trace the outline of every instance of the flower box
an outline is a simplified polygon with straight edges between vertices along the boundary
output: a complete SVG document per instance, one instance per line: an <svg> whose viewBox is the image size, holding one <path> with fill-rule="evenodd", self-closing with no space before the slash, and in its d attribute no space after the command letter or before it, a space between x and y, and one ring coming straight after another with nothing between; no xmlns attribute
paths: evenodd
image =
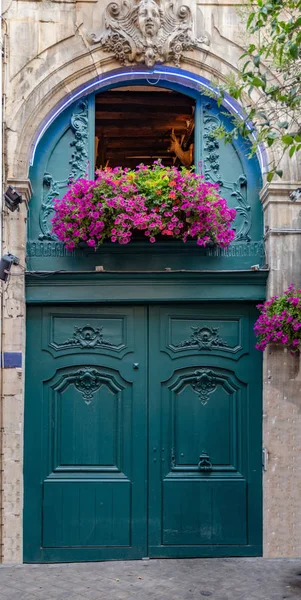
<svg viewBox="0 0 301 600"><path fill-rule="evenodd" d="M184 242L190 239L195 240L199 246L216 245L226 248L235 237L235 231L230 227L236 215L236 210L228 208L226 200L219 195L217 184L205 182L203 177L186 168L165 167L158 161L150 167L140 165L134 170L119 168L99 170L95 180L80 179L73 183L63 198L55 200L55 215L53 219L53 231L58 238L66 244L67 249L72 250L84 242L90 247L95 249L108 240L114 243L126 244L135 239L145 239L152 243L165 240L180 240Z"/></svg>

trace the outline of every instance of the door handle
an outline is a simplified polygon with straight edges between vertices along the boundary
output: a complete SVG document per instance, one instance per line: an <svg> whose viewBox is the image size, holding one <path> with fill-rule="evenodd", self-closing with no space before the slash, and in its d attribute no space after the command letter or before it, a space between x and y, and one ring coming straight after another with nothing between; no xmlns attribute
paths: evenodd
<svg viewBox="0 0 301 600"><path fill-rule="evenodd" d="M212 464L209 457L208 453L204 452L200 455L199 459L200 458L198 465L198 470L207 472L212 471Z"/></svg>

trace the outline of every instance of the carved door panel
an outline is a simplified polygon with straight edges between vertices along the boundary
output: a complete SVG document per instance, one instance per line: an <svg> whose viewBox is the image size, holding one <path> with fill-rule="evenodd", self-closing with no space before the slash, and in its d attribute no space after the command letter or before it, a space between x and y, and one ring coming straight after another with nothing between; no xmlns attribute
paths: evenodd
<svg viewBox="0 0 301 600"><path fill-rule="evenodd" d="M245 305L213 304L209 307L191 306L154 307L150 309L150 380L149 403L150 416L149 521L149 555L155 557L232 556L261 554L261 356L254 348L254 335L252 329L255 316L254 308Z"/></svg>
<svg viewBox="0 0 301 600"><path fill-rule="evenodd" d="M29 306L28 313L25 422L25 458L24 558L26 562L52 562L140 558L148 555L152 557L233 556L260 555L261 546L261 356L254 350L253 325L256 310L250 305L213 303L204 305L126 306Z"/></svg>
<svg viewBox="0 0 301 600"><path fill-rule="evenodd" d="M139 558L146 555L146 517L147 513L146 462L147 453L146 376L146 308L140 307L29 307L27 343L27 386L25 424L25 499L24 522L25 558L26 562L61 561L77 561L126 558Z"/></svg>

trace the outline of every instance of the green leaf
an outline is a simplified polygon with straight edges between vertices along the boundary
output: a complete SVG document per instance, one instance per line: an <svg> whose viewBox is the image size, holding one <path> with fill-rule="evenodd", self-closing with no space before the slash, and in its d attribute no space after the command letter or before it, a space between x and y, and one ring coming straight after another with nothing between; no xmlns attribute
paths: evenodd
<svg viewBox="0 0 301 600"><path fill-rule="evenodd" d="M256 77L253 77L252 81L252 85L256 87L263 87L263 83L261 79L261 78L254 76Z"/></svg>
<svg viewBox="0 0 301 600"><path fill-rule="evenodd" d="M283 171L281 170L276 170L276 174L281 178L283 175Z"/></svg>
<svg viewBox="0 0 301 600"><path fill-rule="evenodd" d="M291 58L297 59L298 57L298 52L299 52L297 44L293 43L292 43L289 48L289 54L293 57Z"/></svg>
<svg viewBox="0 0 301 600"><path fill-rule="evenodd" d="M250 26L255 17L255 13L254 12L250 14L247 22L247 28L248 30Z"/></svg>
<svg viewBox="0 0 301 600"><path fill-rule="evenodd" d="M281 139L284 144L288 145L292 144L294 140L293 141L293 137L289 135L283 135Z"/></svg>
<svg viewBox="0 0 301 600"><path fill-rule="evenodd" d="M301 27L301 17L299 17L299 19L298 17L294 23L294 29L296 29L300 27Z"/></svg>
<svg viewBox="0 0 301 600"><path fill-rule="evenodd" d="M260 56L259 54L257 55L253 58L253 64L254 62L255 67L259 67L260 63Z"/></svg>
<svg viewBox="0 0 301 600"><path fill-rule="evenodd" d="M296 146L291 146L290 150L289 151L289 155L291 159L294 154L296 150Z"/></svg>
<svg viewBox="0 0 301 600"><path fill-rule="evenodd" d="M272 172L268 172L267 175L267 181L270 182L271 182L274 176L274 172L270 171Z"/></svg>

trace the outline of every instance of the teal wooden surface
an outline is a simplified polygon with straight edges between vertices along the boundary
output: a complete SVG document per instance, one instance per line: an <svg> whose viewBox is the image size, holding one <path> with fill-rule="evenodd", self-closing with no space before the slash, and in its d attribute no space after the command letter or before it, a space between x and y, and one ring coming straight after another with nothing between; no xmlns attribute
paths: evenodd
<svg viewBox="0 0 301 600"><path fill-rule="evenodd" d="M146 345L146 307L86 308L78 306L72 310L69 306L29 307L28 315L26 405L25 416L25 452L24 561L34 562L140 558L146 555L147 488L146 483L147 438ZM133 367L134 362L139 362L140 370Z"/></svg>
<svg viewBox="0 0 301 600"><path fill-rule="evenodd" d="M258 301L266 298L266 282L268 274L267 269L258 271L233 271L227 272L223 271L142 273L131 272L127 273L94 272L45 274L44 276L26 275L26 295L28 304L37 303L68 302L75 305L77 302L96 303L108 302L117 303L121 301L141 302L196 301L200 302L216 300L228 301L239 300L244 301L251 300Z"/></svg>
<svg viewBox="0 0 301 600"><path fill-rule="evenodd" d="M249 303L225 305L211 303L210 305L150 307L150 347L149 368L150 372L149 409L150 455L156 450L155 459L150 457L149 484L149 555L159 557L218 556L221 546L221 556L257 555L262 542L261 489L261 355L255 350L252 326L257 312ZM201 470L198 464L203 453L208 455L211 467Z"/></svg>
<svg viewBox="0 0 301 600"><path fill-rule="evenodd" d="M254 348L253 323L257 313L253 302L172 303L143 305L52 304L28 306L25 421L24 482L25 490L24 521L24 561L29 562L57 562L143 558L141 557L248 556L261 554L262 508L261 483L261 356Z"/></svg>

